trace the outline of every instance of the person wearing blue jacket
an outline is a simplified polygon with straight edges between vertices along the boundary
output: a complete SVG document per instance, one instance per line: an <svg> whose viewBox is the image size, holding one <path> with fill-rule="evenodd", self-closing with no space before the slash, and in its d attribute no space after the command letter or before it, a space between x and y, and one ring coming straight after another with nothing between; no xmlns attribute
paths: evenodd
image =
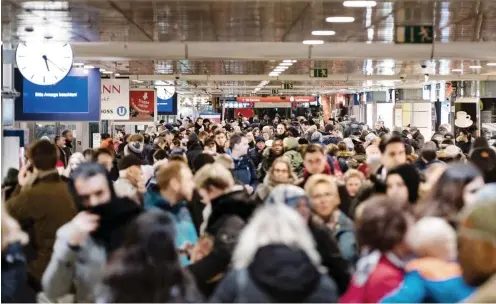
<svg viewBox="0 0 496 304"><path fill-rule="evenodd" d="M247 155L249 146L248 143L248 139L243 136L238 134L231 135L229 148L231 149L231 157L233 158L234 164L233 177L245 185L250 185L254 191L258 184L258 180L255 166L251 158Z"/></svg>
<svg viewBox="0 0 496 304"><path fill-rule="evenodd" d="M424 217L413 226L407 235L407 243L417 257L409 262L406 266L406 272L403 283L395 290L381 300L384 303L454 303L466 300L476 289L468 285L463 281L461 268L456 260L457 254L456 233L445 219L434 217Z"/></svg>
<svg viewBox="0 0 496 304"><path fill-rule="evenodd" d="M149 183L147 190L144 196L144 208L148 210L154 208L158 208L168 213L174 220L177 230L176 247L180 253L180 261L183 266L190 265L189 255L189 251L198 240L198 236L191 216L186 203L192 199L194 187L193 181L193 176L190 170L184 163L177 161L173 161L159 169L154 180Z"/></svg>

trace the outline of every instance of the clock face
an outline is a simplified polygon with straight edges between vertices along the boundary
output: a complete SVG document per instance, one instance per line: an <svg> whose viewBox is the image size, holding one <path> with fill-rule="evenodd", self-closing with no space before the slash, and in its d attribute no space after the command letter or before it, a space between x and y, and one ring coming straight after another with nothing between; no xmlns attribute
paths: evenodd
<svg viewBox="0 0 496 304"><path fill-rule="evenodd" d="M69 44L59 43L20 43L17 48L16 53L16 60L17 66L22 75L29 81L38 85L52 85L57 83L65 77L69 72L73 63L73 54L72 49Z"/></svg>
<svg viewBox="0 0 496 304"><path fill-rule="evenodd" d="M157 97L164 100L169 99L175 94L175 87L173 86L157 86Z"/></svg>

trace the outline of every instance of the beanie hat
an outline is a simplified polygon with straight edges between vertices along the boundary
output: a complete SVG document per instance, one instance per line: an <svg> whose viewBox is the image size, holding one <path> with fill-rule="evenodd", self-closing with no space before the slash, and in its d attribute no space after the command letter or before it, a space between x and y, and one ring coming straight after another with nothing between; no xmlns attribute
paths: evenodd
<svg viewBox="0 0 496 304"><path fill-rule="evenodd" d="M322 134L319 132L314 132L311 136L311 142L314 143L318 143L322 142L322 138L323 138Z"/></svg>
<svg viewBox="0 0 496 304"><path fill-rule="evenodd" d="M484 186L477 195L476 203L471 208L467 208L462 214L462 219L460 227L460 233L468 235L475 238L480 238L493 243L496 241L496 221L493 220L496 218L496 200L494 199L494 195L496 188L495 184L489 184ZM479 199L484 196L484 200ZM491 197L488 200L486 196Z"/></svg>
<svg viewBox="0 0 496 304"><path fill-rule="evenodd" d="M404 164L397 167L389 172L388 176L395 174L400 175L403 180L405 185L408 189L409 204L415 204L418 198L419 187L420 183L420 175L417 170L413 165L408 164Z"/></svg>
<svg viewBox="0 0 496 304"><path fill-rule="evenodd" d="M135 153L140 154L142 153L144 148L144 144L142 142L136 141L130 141L126 146L127 149L129 149L129 151Z"/></svg>
<svg viewBox="0 0 496 304"><path fill-rule="evenodd" d="M486 172L494 170L496 167L496 153L493 149L489 148L476 148L478 149L474 149L470 155L470 159L481 171Z"/></svg>
<svg viewBox="0 0 496 304"><path fill-rule="evenodd" d="M256 143L261 142L265 142L265 139L261 136L257 136L255 139L255 141Z"/></svg>
<svg viewBox="0 0 496 304"><path fill-rule="evenodd" d="M125 170L133 166L141 166L142 164L141 160L136 156L132 154L125 156L119 161L118 165L118 169L121 170Z"/></svg>
<svg viewBox="0 0 496 304"><path fill-rule="evenodd" d="M269 203L280 204L284 204L294 209L296 209L298 203L303 199L307 203L309 207L309 199L305 191L301 188L294 185L284 184L283 185L279 185L274 188L270 193L265 202L271 204Z"/></svg>
<svg viewBox="0 0 496 304"><path fill-rule="evenodd" d="M292 137L288 137L283 140L283 145L286 151L292 150L296 150L298 147L298 141L296 138Z"/></svg>

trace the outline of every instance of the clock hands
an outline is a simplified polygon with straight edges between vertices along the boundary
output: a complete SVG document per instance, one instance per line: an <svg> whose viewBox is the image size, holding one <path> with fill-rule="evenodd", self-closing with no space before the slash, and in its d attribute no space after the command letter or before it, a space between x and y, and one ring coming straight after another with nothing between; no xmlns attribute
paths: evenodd
<svg viewBox="0 0 496 304"><path fill-rule="evenodd" d="M48 59L46 55L43 55L42 57L45 61L46 66L48 71L50 71L48 64Z"/></svg>
<svg viewBox="0 0 496 304"><path fill-rule="evenodd" d="M43 55L43 59L44 59L47 65L47 68L49 71L48 66L48 62L49 62L54 66L60 70L60 71L65 72L65 70L59 67L59 66L49 59L48 58L46 55Z"/></svg>

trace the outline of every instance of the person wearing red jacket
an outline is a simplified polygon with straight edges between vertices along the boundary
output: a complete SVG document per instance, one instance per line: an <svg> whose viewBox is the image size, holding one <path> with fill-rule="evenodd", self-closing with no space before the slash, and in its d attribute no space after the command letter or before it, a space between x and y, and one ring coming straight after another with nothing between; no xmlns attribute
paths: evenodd
<svg viewBox="0 0 496 304"><path fill-rule="evenodd" d="M347 291L340 299L340 303L377 303L401 286L405 273L405 268L410 251L404 240L410 228L414 223L414 217L408 210L406 204L400 204L383 196L376 196L365 202L361 218L357 218L357 238L362 250L368 252L357 262L357 267Z"/></svg>

